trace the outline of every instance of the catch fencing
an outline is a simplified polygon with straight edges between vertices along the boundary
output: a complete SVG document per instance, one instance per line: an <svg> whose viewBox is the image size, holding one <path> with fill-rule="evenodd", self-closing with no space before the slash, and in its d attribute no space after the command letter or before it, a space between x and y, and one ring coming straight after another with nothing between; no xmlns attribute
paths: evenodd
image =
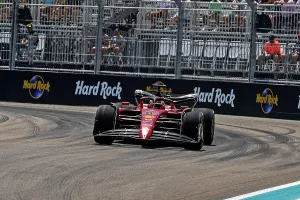
<svg viewBox="0 0 300 200"><path fill-rule="evenodd" d="M85 0L79 5L42 4L35 0L28 3L22 3L15 1L0 4L0 68L35 70L79 72L90 73L136 75L142 76L169 77L185 79L233 80L247 82L267 82L287 84L298 84L300 79L299 61L295 47L299 26L300 17L298 5L285 5L259 4L252 8L245 3L239 3L183 2L179 5L174 1L132 0L123 1L115 0L98 1L94 0ZM262 56L265 44L272 33L280 43L281 55L274 57ZM28 29L20 12L24 11L24 7L29 8L32 18L30 22L35 33L28 37ZM34 37L38 37L38 43L33 45L29 43ZM116 35L116 28L120 32L120 36Z"/></svg>

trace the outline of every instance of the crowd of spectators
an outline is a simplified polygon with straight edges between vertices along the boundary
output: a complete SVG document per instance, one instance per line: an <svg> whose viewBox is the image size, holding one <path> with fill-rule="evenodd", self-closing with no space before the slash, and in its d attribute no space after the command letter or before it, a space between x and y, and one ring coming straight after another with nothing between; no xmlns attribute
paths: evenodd
<svg viewBox="0 0 300 200"><path fill-rule="evenodd" d="M184 20L187 21L191 20L195 13L201 17L202 15L202 19L204 26L202 30L205 31L205 26L210 26L211 22L217 27L219 27L221 23L228 27L234 23L239 27L246 27L246 12L243 10L249 10L245 0L236 0L228 1L213 0L205 2L201 1L200 5L197 1L186 0L182 0L185 9L184 14ZM163 19L164 23L171 27L177 24L178 20L178 12L174 15L168 16L171 12L170 8L175 4L169 0L157 0L156 9L150 12L150 16L152 27L155 27L155 22L159 19ZM201 15L193 11L193 8L199 9L199 5L201 10ZM155 4L152 6L155 7ZM207 7L204 6L207 5Z"/></svg>
<svg viewBox="0 0 300 200"><path fill-rule="evenodd" d="M82 0L43 0L43 2L41 2L45 5L40 8L41 14L41 15L46 17L45 21L46 20L53 21L58 21L62 20L65 23L69 23L68 19L71 15L72 21L75 24L79 22L78 14L81 3L82 5Z"/></svg>
<svg viewBox="0 0 300 200"><path fill-rule="evenodd" d="M0 0L0 22L7 22L11 19L11 15L12 11L11 8L8 3L10 3L10 1L8 0Z"/></svg>
<svg viewBox="0 0 300 200"><path fill-rule="evenodd" d="M264 66L268 60L272 60L272 67L266 70L276 72L297 72L297 64L300 60L300 34L296 35L299 39L295 46L291 45L287 47L282 46L280 42L275 37L274 33L286 33L291 35L291 37L295 37L295 32L299 31L298 21L300 21L300 16L297 11L300 11L300 0L261 0L257 1L253 1L257 4L258 9L256 26L257 32L265 33L269 33L270 37L263 47L263 54L258 55L258 70L263 71L267 69ZM247 4L246 0L235 0L231 1L221 0L207 0L208 8L200 10L204 26L201 31L206 31L206 26L210 26L212 21L215 27L214 31L216 31L222 26L221 23L228 27L232 27L233 22L236 27L242 28L246 26L251 17L251 9ZM174 26L178 20L178 12L168 20L168 14L170 11L171 4L170 0L157 0L157 8L150 12L151 26L155 28L155 22L158 20L163 20L166 25ZM192 15L192 8L197 8L197 1L185 0L184 3L185 11L184 16L184 20L188 20ZM287 53L283 53L284 49ZM202 2L201 4L206 4Z"/></svg>
<svg viewBox="0 0 300 200"><path fill-rule="evenodd" d="M75 24L79 22L79 14L78 16L80 6L83 2L83 0L41 0L39 8L39 14L43 20L50 21L50 22L55 21L60 21L66 23L71 22ZM0 22L7 22L11 20L12 18L12 6L8 3L12 3L12 1L10 0L0 0ZM20 6L30 4L30 0L19 0ZM32 8L32 12L36 12L37 10Z"/></svg>
<svg viewBox="0 0 300 200"><path fill-rule="evenodd" d="M255 2L259 5L258 10L264 11L263 13L258 15L258 28L262 31L274 29L283 29L287 26L291 29L296 29L298 28L297 24L300 19L300 15L296 12L300 9L300 0L260 0ZM221 22L226 26L236 25L238 27L245 27L248 19L249 22L250 15L246 10L250 11L250 8L246 4L246 0L211 0L209 1L201 1L201 4L208 4L207 8L201 8L203 11L203 22L205 26L210 24L212 21L219 27ZM44 21L53 22L71 23L78 24L80 17L79 13L80 7L83 3L83 0L41 0L39 8L39 14L35 16L40 16ZM169 8L174 7L174 3L170 0L157 0L157 3L151 3L153 7L157 8L149 12L149 17L154 28L157 20L160 19L172 26L176 25L178 18L178 13L174 13L169 16L170 11ZM11 0L0 0L0 21L10 20L12 12L11 6L6 3L11 3ZM188 20L194 15L189 9L197 8L199 1L191 0L182 0L185 8L184 19ZM30 3L30 0L21 0L20 2L25 4ZM33 12L38 12L35 8Z"/></svg>
<svg viewBox="0 0 300 200"><path fill-rule="evenodd" d="M298 4L300 9L300 0L261 0L255 2L263 13L258 16L258 28L264 30L270 31L276 29L282 29L288 25L290 29L297 30L297 24L300 17L297 12ZM245 11L250 10L245 0L233 0L229 2L226 0L207 0L208 7L202 15L204 25L203 30L205 30L205 26L209 26L212 20L218 28L221 22L229 27L233 22L238 27L245 27L250 13ZM37 7L40 12L39 16L44 17L46 21L60 21L66 24L70 22L75 24L79 22L79 9L84 0L41 0L41 6ZM282 53L281 44L272 34L264 47L262 55L258 55L258 66L261 71L263 65L266 60L273 60L274 64L273 71L279 71L279 64L284 64L289 59L291 63L291 71L296 72L297 63L300 59L300 40L296 44L290 53L286 54ZM18 24L26 27L27 35L19 34L18 43L20 48L25 45L33 46L32 43L36 46L38 42L38 38L34 29L33 21L31 13L32 11L27 5L30 0L20 0L20 4L18 14ZM168 22L170 26L176 26L178 22L178 12L170 14L171 4L175 4L170 0L160 0L155 4L151 3L157 8L150 11L148 16L154 28L158 19ZM125 46L125 40L118 29L112 37L104 33L102 48L102 55L115 55L120 56L124 50ZM11 20L12 14L11 6L7 4L12 2L9 0L0 0L0 21ZM184 14L184 20L189 20L192 16L197 1L187 0L183 0L185 9ZM96 49L94 46L91 51L95 53ZM300 34L296 36L300 39ZM33 39L35 42L31 42Z"/></svg>
<svg viewBox="0 0 300 200"><path fill-rule="evenodd" d="M183 3L186 10L184 14L184 20L188 20L193 15L190 9L195 8L195 9L200 8L203 16L202 15L204 26L209 25L212 21L218 28L221 24L228 27L235 25L238 27L245 27L247 21L251 20L251 9L247 4L246 0L209 0L211 1L182 0ZM273 28L278 30L287 28L291 29L297 29L300 18L298 12L300 9L300 0L258 0L254 2L258 5L257 22L257 28L259 32L270 32ZM174 25L178 18L178 13L170 16L167 14L171 12L170 8L175 4L169 0L157 0L157 3L151 4L157 9L153 9L150 13L151 24L155 27L155 22L159 19L163 19L165 24ZM206 9L204 5L208 5Z"/></svg>
<svg viewBox="0 0 300 200"><path fill-rule="evenodd" d="M122 54L126 46L126 42L125 38L121 35L121 33L119 29L115 29L114 34L111 38L109 35L104 32L103 31L102 38L102 56L104 56L104 60L107 61L105 60L113 61L110 59L116 59L114 58L120 59L122 56ZM95 56L96 54L96 47L95 45L92 49L92 52Z"/></svg>

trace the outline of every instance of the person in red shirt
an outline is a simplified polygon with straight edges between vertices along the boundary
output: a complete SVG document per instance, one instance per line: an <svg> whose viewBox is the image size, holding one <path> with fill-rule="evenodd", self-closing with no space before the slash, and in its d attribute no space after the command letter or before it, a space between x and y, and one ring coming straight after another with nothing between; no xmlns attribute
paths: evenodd
<svg viewBox="0 0 300 200"><path fill-rule="evenodd" d="M272 35L269 37L269 41L267 41L264 47L264 53L258 57L259 70L262 70L262 66L265 60L269 59L273 59L273 60L275 64L275 69L272 70L274 71L278 71L279 69L279 67L280 61L284 62L285 56L282 51L280 45L279 41L276 40L274 35Z"/></svg>

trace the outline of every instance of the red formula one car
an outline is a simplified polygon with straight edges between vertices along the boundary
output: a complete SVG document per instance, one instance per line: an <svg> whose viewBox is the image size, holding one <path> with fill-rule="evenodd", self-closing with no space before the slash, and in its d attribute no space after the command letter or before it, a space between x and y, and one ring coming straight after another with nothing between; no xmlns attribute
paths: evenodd
<svg viewBox="0 0 300 200"><path fill-rule="evenodd" d="M116 103L111 103L111 105L100 105L97 110L94 125L93 134L95 142L108 145L112 144L114 140L123 139L132 139L142 141L142 143L147 143L151 141L162 141L178 143L182 144L187 149L196 150L200 150L204 144L207 145L211 145L213 141L214 137L215 116L213 110L205 108L195 108L197 95L196 94L192 94L176 97L172 97L167 95L163 95L159 92L161 87L165 87L165 85L153 86L156 87L158 92L155 94L141 90L136 90L135 92L136 106L128 102ZM183 105L185 104L192 104L190 105Z"/></svg>

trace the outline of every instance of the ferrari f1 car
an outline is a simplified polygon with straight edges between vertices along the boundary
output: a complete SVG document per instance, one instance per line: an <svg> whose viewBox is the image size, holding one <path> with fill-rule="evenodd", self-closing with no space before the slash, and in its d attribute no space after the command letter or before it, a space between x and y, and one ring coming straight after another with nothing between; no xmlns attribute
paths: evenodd
<svg viewBox="0 0 300 200"><path fill-rule="evenodd" d="M180 143L184 148L192 150L200 150L205 145L211 145L214 138L215 116L213 110L205 108L195 108L197 96L196 94L190 94L176 97L172 97L169 95L162 95L160 88L166 85L155 86L157 89L156 95L142 90L136 90L135 93L136 105L130 104L129 102L113 103L109 105L100 105L96 112L93 131L94 140L99 144L111 145L116 140L132 139L141 141L142 144L155 141L162 141Z"/></svg>

